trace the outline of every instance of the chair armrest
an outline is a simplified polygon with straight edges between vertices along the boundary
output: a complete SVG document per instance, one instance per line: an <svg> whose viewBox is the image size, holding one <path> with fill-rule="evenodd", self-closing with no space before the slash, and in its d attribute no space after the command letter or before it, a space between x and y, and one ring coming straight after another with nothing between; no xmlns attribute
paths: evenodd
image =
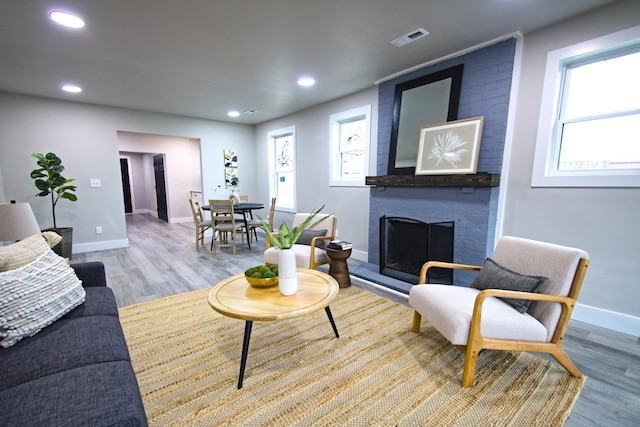
<svg viewBox="0 0 640 427"><path fill-rule="evenodd" d="M265 241L265 249L269 249L271 246L271 242L269 237L267 234ZM270 233L274 236L279 236L281 233L277 231L273 231Z"/></svg>
<svg viewBox="0 0 640 427"><path fill-rule="evenodd" d="M465 270L479 271L483 267L479 266L453 263L438 261L429 261L424 263L421 269L420 273L419 284L426 284L427 270L433 267L454 269Z"/></svg>
<svg viewBox="0 0 640 427"><path fill-rule="evenodd" d="M469 342L476 337L481 337L481 323L483 303L488 298L492 296L506 298L512 298L551 302L556 302L562 304L563 317L569 315L576 302L576 299L569 297L547 294L534 293L496 289L484 289L476 297L470 325L469 336Z"/></svg>

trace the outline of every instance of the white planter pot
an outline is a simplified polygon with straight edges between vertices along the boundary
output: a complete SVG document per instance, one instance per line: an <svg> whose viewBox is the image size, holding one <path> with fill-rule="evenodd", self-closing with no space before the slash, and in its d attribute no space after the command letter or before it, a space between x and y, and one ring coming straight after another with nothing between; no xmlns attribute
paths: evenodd
<svg viewBox="0 0 640 427"><path fill-rule="evenodd" d="M294 249L285 249L283 250L278 250L278 280L279 290L281 294L286 296L293 295L297 292L297 275L295 253Z"/></svg>

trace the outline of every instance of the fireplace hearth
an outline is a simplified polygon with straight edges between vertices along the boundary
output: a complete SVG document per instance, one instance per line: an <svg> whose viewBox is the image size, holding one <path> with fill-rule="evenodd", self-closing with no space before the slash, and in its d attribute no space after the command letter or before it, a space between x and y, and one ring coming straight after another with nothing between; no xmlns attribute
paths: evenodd
<svg viewBox="0 0 640 427"><path fill-rule="evenodd" d="M428 223L411 218L382 216L379 221L380 263L380 274L412 284L418 284L421 267L426 261L438 261L453 262L454 228L454 221ZM426 283L435 282L449 284L453 283L452 269L431 268L428 272Z"/></svg>

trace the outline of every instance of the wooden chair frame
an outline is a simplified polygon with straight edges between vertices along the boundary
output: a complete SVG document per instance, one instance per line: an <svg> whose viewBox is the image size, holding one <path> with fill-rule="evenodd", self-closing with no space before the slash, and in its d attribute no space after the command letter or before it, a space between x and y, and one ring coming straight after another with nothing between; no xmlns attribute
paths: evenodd
<svg viewBox="0 0 640 427"><path fill-rule="evenodd" d="M204 219L204 214L202 208L201 208L199 199L195 198L190 198L190 205L195 225L196 249L198 249L201 243L204 247L204 232L212 227L212 221Z"/></svg>
<svg viewBox="0 0 640 427"><path fill-rule="evenodd" d="M571 315L584 280L589 263L589 259L581 258L575 272L570 290L566 297L547 294L520 292L495 289L487 289L480 292L476 297L471 321L467 345L456 346L465 356L465 361L462 382L462 387L469 387L473 386L477 358L481 350L486 349L524 351L544 353L549 354L574 377L578 377L582 375L562 348L562 341L566 332ZM483 303L490 296L525 299L535 301L556 302L561 304L562 312L550 342L541 342L487 338L481 336L481 323ZM419 285L426 284L427 269L434 267L479 271L481 267L477 266L434 261L429 261L422 266L420 274ZM412 331L417 333L420 329L421 315L415 310Z"/></svg>
<svg viewBox="0 0 640 427"><path fill-rule="evenodd" d="M212 251L215 255L218 247L231 247L235 256L236 252L236 235L240 233L243 246L245 242L244 238L245 234L243 228L243 224L236 224L236 219L233 207L233 201L228 199L221 199L219 200L209 200L212 226L213 231L212 244ZM231 243L228 242L227 234L231 234Z"/></svg>

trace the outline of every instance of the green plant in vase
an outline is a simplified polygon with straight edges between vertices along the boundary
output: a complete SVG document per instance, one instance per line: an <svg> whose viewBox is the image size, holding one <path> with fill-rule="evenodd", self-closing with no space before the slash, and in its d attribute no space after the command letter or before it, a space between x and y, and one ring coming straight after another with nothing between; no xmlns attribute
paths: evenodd
<svg viewBox="0 0 640 427"><path fill-rule="evenodd" d="M60 198L66 199L73 202L77 200L77 196L73 193L77 187L73 185L69 185L76 179L67 179L61 174L65 169L60 158L55 154L50 152L45 155L38 153L33 153L32 157L36 158L39 168L33 170L30 175L35 181L35 185L40 192L35 196L44 197L50 195L51 199L53 223L54 228L57 228L55 209Z"/></svg>

